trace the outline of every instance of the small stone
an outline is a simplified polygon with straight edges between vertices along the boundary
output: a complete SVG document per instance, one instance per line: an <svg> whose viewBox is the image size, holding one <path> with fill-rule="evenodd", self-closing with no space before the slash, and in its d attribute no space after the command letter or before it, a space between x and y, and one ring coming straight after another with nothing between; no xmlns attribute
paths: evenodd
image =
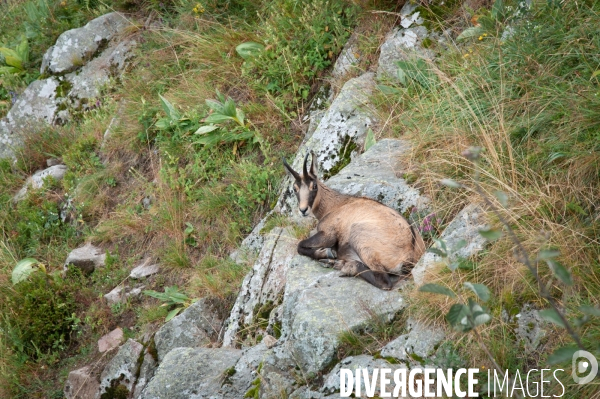
<svg viewBox="0 0 600 399"><path fill-rule="evenodd" d="M72 251L68 256L65 262L64 269L65 273L68 270L69 264L79 268L86 273L92 273L97 267L101 267L105 265L106 254L99 248L94 246L90 243L85 245Z"/></svg>
<svg viewBox="0 0 600 399"><path fill-rule="evenodd" d="M121 343L123 339L124 335L122 329L118 327L109 333L103 336L98 342L98 347L100 354L118 347Z"/></svg>
<svg viewBox="0 0 600 399"><path fill-rule="evenodd" d="M272 336L267 334L268 335L265 335L262 341L265 345L267 349L270 349L276 345L278 341L275 337Z"/></svg>
<svg viewBox="0 0 600 399"><path fill-rule="evenodd" d="M64 395L66 399L84 399L93 398L99 388L99 384L96 377L89 366L84 367L70 372L64 388Z"/></svg>
<svg viewBox="0 0 600 399"><path fill-rule="evenodd" d="M381 351L381 356L385 358L392 357L400 360L412 362L415 358L419 358L425 360L434 354L437 346L445 337L444 331L435 327L426 325L410 318L407 323L408 332L398 337L386 345Z"/></svg>
<svg viewBox="0 0 600 399"><path fill-rule="evenodd" d="M48 178L52 178L57 181L62 180L67 170L67 166L58 164L60 165L49 166L49 168L39 171L38 171L28 178L24 185L21 189L13 198L13 202L17 202L23 199L27 193L29 187L36 189L42 188L45 180Z"/></svg>
<svg viewBox="0 0 600 399"><path fill-rule="evenodd" d="M123 298L124 288L121 284L112 290L108 293L104 295L104 297L110 305L111 304L121 302Z"/></svg>
<svg viewBox="0 0 600 399"><path fill-rule="evenodd" d="M133 279L138 279L145 278L151 275L155 274L159 272L160 268L158 264L152 264L150 258L147 258L139 265L134 268L131 272L129 277Z"/></svg>
<svg viewBox="0 0 600 399"><path fill-rule="evenodd" d="M51 159L47 159L46 163L48 167L56 166L61 164L61 160L56 158L49 158Z"/></svg>

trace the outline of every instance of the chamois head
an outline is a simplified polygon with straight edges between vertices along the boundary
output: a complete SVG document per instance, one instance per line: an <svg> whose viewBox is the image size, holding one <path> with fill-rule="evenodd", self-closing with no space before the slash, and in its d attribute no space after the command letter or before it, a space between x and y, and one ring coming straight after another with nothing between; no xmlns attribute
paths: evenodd
<svg viewBox="0 0 600 399"><path fill-rule="evenodd" d="M315 154L313 152L310 170L307 169L307 163L309 154L307 153L304 160L302 176L293 170L283 158L283 163L287 171L292 175L295 180L293 187L298 200L299 210L302 216L307 216L311 213L318 191L317 162Z"/></svg>

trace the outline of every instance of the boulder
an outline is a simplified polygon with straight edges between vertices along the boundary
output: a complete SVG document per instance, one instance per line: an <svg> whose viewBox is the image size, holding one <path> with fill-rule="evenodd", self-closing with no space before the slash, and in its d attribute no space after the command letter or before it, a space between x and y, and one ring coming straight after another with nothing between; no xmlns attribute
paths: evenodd
<svg viewBox="0 0 600 399"><path fill-rule="evenodd" d="M106 352L118 347L121 343L123 339L124 335L122 329L118 327L109 333L100 338L98 342L98 349L100 353Z"/></svg>
<svg viewBox="0 0 600 399"><path fill-rule="evenodd" d="M444 241L449 251L449 260L454 261L471 257L480 251L485 247L486 241L477 231L486 227L485 211L478 205L474 204L469 204L455 216L441 234L440 239ZM434 269L442 262L442 257L434 253L426 252L413 268L412 273L416 286L423 285L426 281L426 273L430 270ZM465 240L468 244L457 251L452 250L461 240Z"/></svg>
<svg viewBox="0 0 600 399"><path fill-rule="evenodd" d="M66 259L64 268L66 272L68 267L72 265L81 269L85 272L92 272L95 268L105 266L106 253L101 249L87 242L87 244L72 251L71 252Z"/></svg>
<svg viewBox="0 0 600 399"><path fill-rule="evenodd" d="M290 165L296 170L302 170L302 164L306 153L314 151L317 157L321 177L325 180L338 173L343 165L358 155L363 147L368 130L376 123L376 115L370 108L370 98L375 86L373 73L366 73L358 77L348 80L344 85L338 95L323 116L315 130L300 147L294 160ZM292 215L296 215L296 199L291 186L291 180L288 176L282 183L284 188L276 209L281 213Z"/></svg>
<svg viewBox="0 0 600 399"><path fill-rule="evenodd" d="M196 399L223 398L222 386L233 372L238 361L242 354L242 350L219 348L175 348L168 353L161 362L154 375L143 391L140 397L144 399Z"/></svg>
<svg viewBox="0 0 600 399"><path fill-rule="evenodd" d="M418 6L410 2L406 2L400 13L401 15L401 28L394 28L388 35L380 49L380 55L378 63L377 75L378 79L387 78L398 79L398 69L397 62L413 58L424 58L432 60L435 56L434 52L428 49L423 46L423 41L430 36L426 27L421 25L423 20L415 10Z"/></svg>
<svg viewBox="0 0 600 399"><path fill-rule="evenodd" d="M283 304L282 335L279 341L287 341L289 345L290 355L298 367L307 375L315 375L333 361L340 343L339 338L340 333L350 330L357 330L365 326L375 316L391 321L407 304L399 291L382 291L359 278L339 277L339 272L322 267L320 263L303 256L296 255L289 266Z"/></svg>
<svg viewBox="0 0 600 399"><path fill-rule="evenodd" d="M106 254L103 250L87 242L87 244L79 248L73 250L68 256L64 265L65 273L70 265L80 268L84 273L92 273L97 267L101 267L105 265Z"/></svg>
<svg viewBox="0 0 600 399"><path fill-rule="evenodd" d="M297 240L294 236L291 228L275 228L265 235L266 239L258 258L252 269L246 276L230 315L223 340L223 346L228 347L235 346L241 340L237 335L239 330L254 323L255 313L261 311L271 311L280 301L286 281L286 272L287 266L296 253L296 246Z"/></svg>
<svg viewBox="0 0 600 399"><path fill-rule="evenodd" d="M325 378L325 382L320 391L324 394L339 394L340 390L341 372L342 368L351 370L353 374L359 369L367 369L371 377L373 374L373 370L378 369L380 373L382 368L390 369L392 373L387 375L390 380L387 392L391 394L393 390L393 374L396 369L407 369L405 364L391 364L383 359L376 359L371 356L365 355L359 355L345 358L338 363ZM363 379L361 379L361 397L367 397L365 384ZM379 397L384 397L380 390L379 377L377 380L378 383L374 394Z"/></svg>
<svg viewBox="0 0 600 399"><path fill-rule="evenodd" d="M57 181L59 181L63 179L68 167L64 165L55 165L47 168L43 170L35 172L32 176L27 179L24 185L20 190L13 198L13 202L17 202L23 199L26 195L29 188L38 189L42 187L46 179L51 178Z"/></svg>
<svg viewBox="0 0 600 399"><path fill-rule="evenodd" d="M242 351L241 355L234 368L230 370L221 388L222 399L233 399L244 398L246 394L252 387L256 380L260 378L258 371L265 360L267 355L271 353L265 344L262 342L252 347L247 348Z"/></svg>
<svg viewBox="0 0 600 399"><path fill-rule="evenodd" d="M91 21L83 27L69 30L61 34L54 45L47 50L43 57L40 73L63 74L76 70L83 65L95 55L99 49L106 46L115 36L124 31L126 27L131 24L127 20L121 13L113 12L99 17Z"/></svg>
<svg viewBox="0 0 600 399"><path fill-rule="evenodd" d="M344 46L337 59L331 72L331 76L336 79L342 79L351 73L357 71L357 67L360 61L361 53L359 46L359 38L357 34L353 33Z"/></svg>
<svg viewBox="0 0 600 399"><path fill-rule="evenodd" d="M90 366L85 366L85 367L72 371L69 374L64 389L64 395L66 399L85 399L94 398L94 397L99 389L100 385L97 379L97 375L93 372Z"/></svg>
<svg viewBox="0 0 600 399"><path fill-rule="evenodd" d="M122 345L116 355L111 359L102 372L100 380L100 388L95 397L96 399L100 399L103 394L109 394L109 397L119 397L116 393L129 395L132 391L135 385L139 369L139 360L144 348L143 345L129 338L126 343Z"/></svg>
<svg viewBox="0 0 600 399"><path fill-rule="evenodd" d="M434 355L438 345L444 340L445 334L443 330L437 327L427 325L412 319L407 320L407 333L400 336L387 344L381 351L381 356L385 358L391 357L399 360L417 364L418 365L425 366L424 362L430 357Z"/></svg>
<svg viewBox="0 0 600 399"><path fill-rule="evenodd" d="M211 343L211 339L215 339L218 335L222 325L222 321L205 298L199 300L190 306L181 313L166 323L159 329L154 338L158 355L158 360L162 361L169 352L174 348L182 347L189 348L196 348L205 346Z"/></svg>
<svg viewBox="0 0 600 399"><path fill-rule="evenodd" d="M56 91L61 83L57 78L52 77L35 81L30 84L20 96L9 111L6 117L0 120L0 158L10 158L14 157L14 149L22 145L23 141L23 134L26 132L31 132L42 126L53 123L59 106L64 101L56 96Z"/></svg>

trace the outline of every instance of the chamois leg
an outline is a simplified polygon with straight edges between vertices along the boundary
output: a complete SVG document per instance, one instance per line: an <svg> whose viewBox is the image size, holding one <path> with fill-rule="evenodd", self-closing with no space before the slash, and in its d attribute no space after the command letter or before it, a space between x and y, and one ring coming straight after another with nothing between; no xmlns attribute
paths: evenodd
<svg viewBox="0 0 600 399"><path fill-rule="evenodd" d="M343 277L359 277L378 288L385 290L390 290L394 287L394 282L386 272L376 272L371 270L362 262L355 260L333 260L325 259L320 261L331 265L334 269L339 270L343 273Z"/></svg>
<svg viewBox="0 0 600 399"><path fill-rule="evenodd" d="M337 242L336 236L326 234L321 230L314 235L306 239L299 242L298 247L298 253L317 260L324 259L335 259L337 256L336 252L333 248Z"/></svg>

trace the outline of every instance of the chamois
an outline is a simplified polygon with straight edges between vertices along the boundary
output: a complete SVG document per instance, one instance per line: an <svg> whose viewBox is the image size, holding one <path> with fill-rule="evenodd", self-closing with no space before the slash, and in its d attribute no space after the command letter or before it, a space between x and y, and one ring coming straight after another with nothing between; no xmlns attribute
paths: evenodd
<svg viewBox="0 0 600 399"><path fill-rule="evenodd" d="M398 280L407 274L425 251L423 239L415 228L395 210L371 199L346 195L329 188L318 179L316 157L313 152L310 170L307 170L308 153L305 158L302 175L293 170L283 158L283 163L286 169L295 178L294 187L300 212L303 216L314 215L319 221L316 234L298 243L298 254L308 256L342 272L342 276L359 276L374 286L389 291Z"/></svg>

